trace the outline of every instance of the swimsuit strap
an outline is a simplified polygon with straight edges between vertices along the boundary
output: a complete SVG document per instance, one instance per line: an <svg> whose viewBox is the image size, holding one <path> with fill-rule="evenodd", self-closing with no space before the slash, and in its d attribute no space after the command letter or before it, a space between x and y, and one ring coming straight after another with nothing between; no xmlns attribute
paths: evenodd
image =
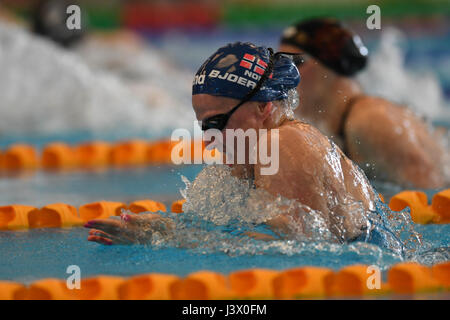
<svg viewBox="0 0 450 320"><path fill-rule="evenodd" d="M348 147L346 134L345 136L345 126L347 122L349 114L350 114L354 106L358 100L359 99L363 97L363 95L358 95L352 98L351 98L347 104L346 110L344 111L338 132L339 136L342 138L343 146L342 150L347 156Z"/></svg>

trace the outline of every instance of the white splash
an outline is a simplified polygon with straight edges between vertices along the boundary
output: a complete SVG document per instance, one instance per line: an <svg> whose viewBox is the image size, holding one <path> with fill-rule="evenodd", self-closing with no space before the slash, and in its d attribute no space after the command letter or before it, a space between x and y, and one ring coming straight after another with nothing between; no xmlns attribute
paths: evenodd
<svg viewBox="0 0 450 320"><path fill-rule="evenodd" d="M370 57L368 67L356 77L362 86L365 92L371 95L379 96L398 103L407 105L419 114L424 115L432 119L441 119L445 117L450 120L450 109L446 104L440 84L435 74L431 72L414 72L405 68L405 54L400 45L405 41L405 37L399 30L392 28L386 28L381 35L379 46Z"/></svg>

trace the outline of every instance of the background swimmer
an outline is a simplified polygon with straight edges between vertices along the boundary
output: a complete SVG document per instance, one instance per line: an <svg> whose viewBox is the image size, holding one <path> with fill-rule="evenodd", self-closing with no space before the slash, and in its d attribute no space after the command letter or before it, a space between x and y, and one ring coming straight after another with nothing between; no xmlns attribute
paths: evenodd
<svg viewBox="0 0 450 320"><path fill-rule="evenodd" d="M406 107L398 105L384 99L365 95L357 82L352 76L365 67L368 57L368 51L358 36L347 29L336 19L311 19L299 23L286 29L281 40L280 50L305 54L306 62L299 67L303 80L298 90L302 99L301 107L297 111L297 115L315 126L341 146L348 156L362 167L370 177L392 181L409 187L424 188L438 188L450 184L444 173L445 163L448 159L448 152L440 142L441 134L433 129L423 120Z"/></svg>
<svg viewBox="0 0 450 320"><path fill-rule="evenodd" d="M70 51L52 41L28 31L31 27L25 23L5 22L1 15L0 20L0 45L2 49L0 63L1 69L0 84L3 89L0 105L0 134L19 134L24 133L46 135L56 133L81 133L100 137L129 138L130 134L161 137L174 128L191 126L194 116L188 107L190 103L190 93L191 73L182 69L166 57L163 52L136 41L138 37L129 31L112 32L102 37L86 35L74 43ZM181 115L174 118L172 114Z"/></svg>
<svg viewBox="0 0 450 320"><path fill-rule="evenodd" d="M320 211L330 223L329 228L341 242L354 239L363 233L364 228L368 227L364 216L367 211L374 210L375 193L361 170L343 154L340 149L318 130L311 125L292 119L292 102L297 100L288 99L299 83L300 75L291 58L283 55L272 54L270 50L247 43L238 42L221 48L204 63L197 72L197 76L205 75L203 82L194 81L192 103L197 119L202 121L202 130L217 129L224 133L224 129L268 129L269 136L273 133L273 129L279 129L280 163L278 172L274 175L259 175L261 164L251 165L231 165L234 175L250 181L254 187L266 190L272 196L296 200L314 210ZM175 227L171 221L156 214L138 215L123 215L121 221L111 219L90 221L85 226L91 229L88 240L106 244L141 243L151 238L151 233L157 231L164 234L172 232ZM216 71L233 73L238 77L249 77L248 69L254 67L241 61L252 60L266 67L256 87L251 90L245 86L224 78L208 76ZM296 217L296 212L281 214L267 222L277 234L288 237L300 227L294 225L301 222ZM363 211L348 211L346 205L346 199L352 199L363 207ZM262 136L258 139L271 139Z"/></svg>

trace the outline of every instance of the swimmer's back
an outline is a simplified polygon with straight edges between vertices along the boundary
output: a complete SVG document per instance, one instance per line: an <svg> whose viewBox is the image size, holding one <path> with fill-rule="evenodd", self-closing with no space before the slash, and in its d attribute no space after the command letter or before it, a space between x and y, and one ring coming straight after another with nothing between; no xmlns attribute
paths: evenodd
<svg viewBox="0 0 450 320"><path fill-rule="evenodd" d="M359 164L370 163L376 164L373 174L377 179L385 179L398 182L407 185L412 182L416 187L427 188L434 188L442 186L444 174L442 173L444 154L437 135L429 127L427 123L406 107L391 102L379 97L362 96L353 101L344 124L344 130L346 154Z"/></svg>
<svg viewBox="0 0 450 320"><path fill-rule="evenodd" d="M313 209L322 210L327 207L325 194L343 194L362 202L369 209L372 198L373 192L365 176L359 168L343 154L341 150L317 129L307 123L296 121L287 121L279 127L279 166L280 170L275 176L265 180L264 176L259 177L260 181L269 180L281 187L287 187L288 198L296 198Z"/></svg>

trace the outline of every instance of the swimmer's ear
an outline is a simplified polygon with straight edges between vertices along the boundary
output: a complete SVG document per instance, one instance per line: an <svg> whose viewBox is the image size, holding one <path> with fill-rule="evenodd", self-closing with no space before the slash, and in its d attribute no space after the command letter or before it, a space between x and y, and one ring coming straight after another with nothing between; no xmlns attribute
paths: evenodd
<svg viewBox="0 0 450 320"><path fill-rule="evenodd" d="M260 117L264 120L268 118L272 112L273 107L273 103L271 102L262 102L258 104L258 113Z"/></svg>

